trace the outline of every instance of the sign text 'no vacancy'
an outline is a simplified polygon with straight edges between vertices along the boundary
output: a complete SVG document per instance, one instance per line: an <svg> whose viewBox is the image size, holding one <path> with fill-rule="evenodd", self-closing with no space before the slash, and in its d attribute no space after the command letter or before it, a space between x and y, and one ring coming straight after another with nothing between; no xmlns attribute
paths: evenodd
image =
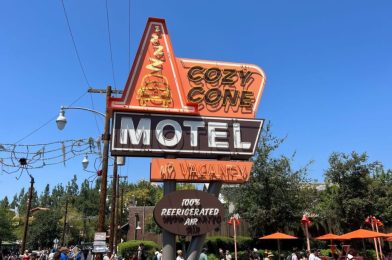
<svg viewBox="0 0 392 260"><path fill-rule="evenodd" d="M250 176L253 163L252 162L238 161L228 161L206 160L195 160L173 159L152 159L150 179L153 182L172 180L176 180L180 182L203 182L220 181L226 183L239 184L248 181Z"/></svg>

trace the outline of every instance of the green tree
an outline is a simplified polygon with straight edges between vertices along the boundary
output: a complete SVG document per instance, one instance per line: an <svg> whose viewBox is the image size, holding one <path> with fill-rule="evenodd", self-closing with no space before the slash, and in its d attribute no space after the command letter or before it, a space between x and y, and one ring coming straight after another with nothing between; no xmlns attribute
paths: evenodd
<svg viewBox="0 0 392 260"><path fill-rule="evenodd" d="M13 215L8 209L4 207L0 207L0 247L2 243L2 241L9 240L13 240L16 238L13 232L14 229L12 225L12 215Z"/></svg>
<svg viewBox="0 0 392 260"><path fill-rule="evenodd" d="M263 131L261 137L254 160L252 172L249 182L245 183L237 188L225 188L223 192L228 201L234 202L235 207L241 218L245 219L249 223L251 235L257 237L267 233L274 232L279 229L283 231L299 230L300 227L299 222L303 213L309 210L315 199L315 190L308 182L306 175L306 168L294 171L291 166L292 158L281 156L277 157L273 155L284 140L271 135L271 126L267 125Z"/></svg>
<svg viewBox="0 0 392 260"><path fill-rule="evenodd" d="M50 187L48 183L45 187L45 188L39 199L40 203L39 203L41 207L51 207L52 203L50 193Z"/></svg>
<svg viewBox="0 0 392 260"><path fill-rule="evenodd" d="M10 208L14 209L19 207L18 195L16 194L15 194L12 201L10 205Z"/></svg>
<svg viewBox="0 0 392 260"><path fill-rule="evenodd" d="M61 208L61 204L62 205L66 192L65 194L65 190L63 186L59 184L58 184L53 188L52 193L52 206L55 208Z"/></svg>
<svg viewBox="0 0 392 260"><path fill-rule="evenodd" d="M331 196L324 209L326 214L334 216L339 220L337 228L343 232L349 231L355 228L360 228L363 224L364 219L369 215L373 214L374 210L371 189L371 185L372 181L371 174L375 169L376 163L369 163L366 153L359 154L355 152L349 154L341 153L332 153L329 159L329 167L325 173L325 179L328 187L331 187L327 191Z"/></svg>
<svg viewBox="0 0 392 260"><path fill-rule="evenodd" d="M79 188L77 182L77 177L75 174L70 182L68 182L66 189L66 193L70 196L77 196L79 191Z"/></svg>
<svg viewBox="0 0 392 260"><path fill-rule="evenodd" d="M59 223L60 217L61 219L60 213L54 210L48 211L39 211L34 214L32 223L29 228L28 243L30 248L49 247L53 246L53 240L60 237L61 233L61 229Z"/></svg>
<svg viewBox="0 0 392 260"><path fill-rule="evenodd" d="M0 201L0 208L3 208L8 209L10 206L9 201L7 196L5 196L3 200Z"/></svg>
<svg viewBox="0 0 392 260"><path fill-rule="evenodd" d="M392 170L385 170L381 163L377 163L375 167L375 171L372 177L372 184L370 188L371 192L372 201L373 209L373 215L382 220L383 224L387 226L392 226Z"/></svg>
<svg viewBox="0 0 392 260"><path fill-rule="evenodd" d="M128 191L125 196L126 200L130 201L132 205L133 201L137 202L137 205L142 206L153 206L161 199L163 195L163 191L161 186L156 185L152 185L149 181L144 180L140 180L137 184L130 184L126 191Z"/></svg>
<svg viewBox="0 0 392 260"><path fill-rule="evenodd" d="M97 187L91 188L89 186L89 181L85 180L81 185L80 192L75 201L75 207L80 214L82 222L82 228L83 238L88 240L93 238L94 233L96 225L96 220L95 216L98 216L99 204L97 203L99 200L99 192Z"/></svg>

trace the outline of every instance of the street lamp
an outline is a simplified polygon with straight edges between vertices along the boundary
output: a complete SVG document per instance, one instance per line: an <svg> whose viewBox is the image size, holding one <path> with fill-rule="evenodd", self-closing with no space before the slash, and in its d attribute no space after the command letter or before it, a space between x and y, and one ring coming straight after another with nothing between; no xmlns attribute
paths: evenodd
<svg viewBox="0 0 392 260"><path fill-rule="evenodd" d="M139 218L139 215L137 214L135 214L135 223L136 221L135 225L136 223L135 231L135 235L134 239L137 240L137 234L139 230L141 230Z"/></svg>
<svg viewBox="0 0 392 260"><path fill-rule="evenodd" d="M109 155L110 125L110 121L109 100L111 96L112 90L110 85L106 89L106 114L90 109L81 107L61 107L59 116L56 120L57 128L63 130L67 121L65 117L65 110L71 109L88 111L103 116L105 119L103 139L104 143L103 151L102 168L101 185L100 189L101 189L99 200L98 228L97 226L98 232L105 232L105 215L106 201L107 187L108 159ZM102 255L99 253L97 259L102 259Z"/></svg>
<svg viewBox="0 0 392 260"><path fill-rule="evenodd" d="M88 108L80 107L67 107L61 106L60 110L59 115L56 120L56 123L59 130L63 130L64 129L67 122L67 120L65 116L65 110L71 110L69 109L76 110L82 110L87 111L106 117L105 114L102 113L98 111L93 110Z"/></svg>
<svg viewBox="0 0 392 260"><path fill-rule="evenodd" d="M84 157L84 159L82 160L82 164L84 171L88 166L89 162L87 153Z"/></svg>

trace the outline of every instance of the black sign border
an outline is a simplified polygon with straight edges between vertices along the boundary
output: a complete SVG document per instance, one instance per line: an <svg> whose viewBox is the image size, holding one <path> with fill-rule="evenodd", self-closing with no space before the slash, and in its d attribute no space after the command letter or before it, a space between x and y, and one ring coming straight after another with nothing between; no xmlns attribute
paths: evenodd
<svg viewBox="0 0 392 260"><path fill-rule="evenodd" d="M169 154L174 155L179 158L196 158L215 159L221 156L229 156L233 159L239 159L246 160L252 157L255 153L259 140L261 131L263 127L265 120L263 119L231 118L217 117L195 116L189 115L167 114L135 112L130 112L114 111L112 115L113 120L112 125L111 151L111 155L118 156L148 157L163 157ZM200 151L188 150L154 149L147 148L143 149L137 148L116 148L114 142L116 135L115 127L116 123L117 114L122 114L127 116L134 115L156 116L160 117L171 118L175 117L207 119L214 119L228 121L253 121L260 122L260 125L252 152L230 151L221 151L199 150Z"/></svg>

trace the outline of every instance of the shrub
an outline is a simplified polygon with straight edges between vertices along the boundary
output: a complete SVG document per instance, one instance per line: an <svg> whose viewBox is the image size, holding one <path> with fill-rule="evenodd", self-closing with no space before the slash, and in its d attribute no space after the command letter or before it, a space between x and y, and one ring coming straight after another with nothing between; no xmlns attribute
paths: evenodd
<svg viewBox="0 0 392 260"><path fill-rule="evenodd" d="M366 252L362 251L361 251L360 255L364 257L364 258L366 257L368 259L377 259L375 250L366 250Z"/></svg>
<svg viewBox="0 0 392 260"><path fill-rule="evenodd" d="M231 249L234 247L234 243L232 238L221 236L210 236L212 237L208 237L205 242L205 246L209 249L209 252L213 252L217 253L217 252L219 248L226 249Z"/></svg>
<svg viewBox="0 0 392 260"><path fill-rule="evenodd" d="M253 239L249 237L242 236L238 236L237 239L237 250L246 250L252 248L254 248L255 243Z"/></svg>
<svg viewBox="0 0 392 260"><path fill-rule="evenodd" d="M330 249L321 249L320 252L321 256L330 256L328 255L332 252L331 251Z"/></svg>
<svg viewBox="0 0 392 260"><path fill-rule="evenodd" d="M211 253L212 254L208 254L208 260L219 260L219 259L216 255Z"/></svg>
<svg viewBox="0 0 392 260"><path fill-rule="evenodd" d="M234 250L234 240L232 237L218 236L212 236L207 238L205 242L205 246L212 252L212 250L217 251L219 247L225 250L227 249L233 252ZM246 250L250 248L253 248L255 243L252 238L248 237L238 236L237 239L237 249L238 251L242 251Z"/></svg>
<svg viewBox="0 0 392 260"><path fill-rule="evenodd" d="M128 259L134 254L138 255L137 254L137 250L140 243L143 243L145 248L145 252L148 258L153 256L155 248L159 248L159 245L152 241L131 240L126 242L118 244L118 254L123 257Z"/></svg>

